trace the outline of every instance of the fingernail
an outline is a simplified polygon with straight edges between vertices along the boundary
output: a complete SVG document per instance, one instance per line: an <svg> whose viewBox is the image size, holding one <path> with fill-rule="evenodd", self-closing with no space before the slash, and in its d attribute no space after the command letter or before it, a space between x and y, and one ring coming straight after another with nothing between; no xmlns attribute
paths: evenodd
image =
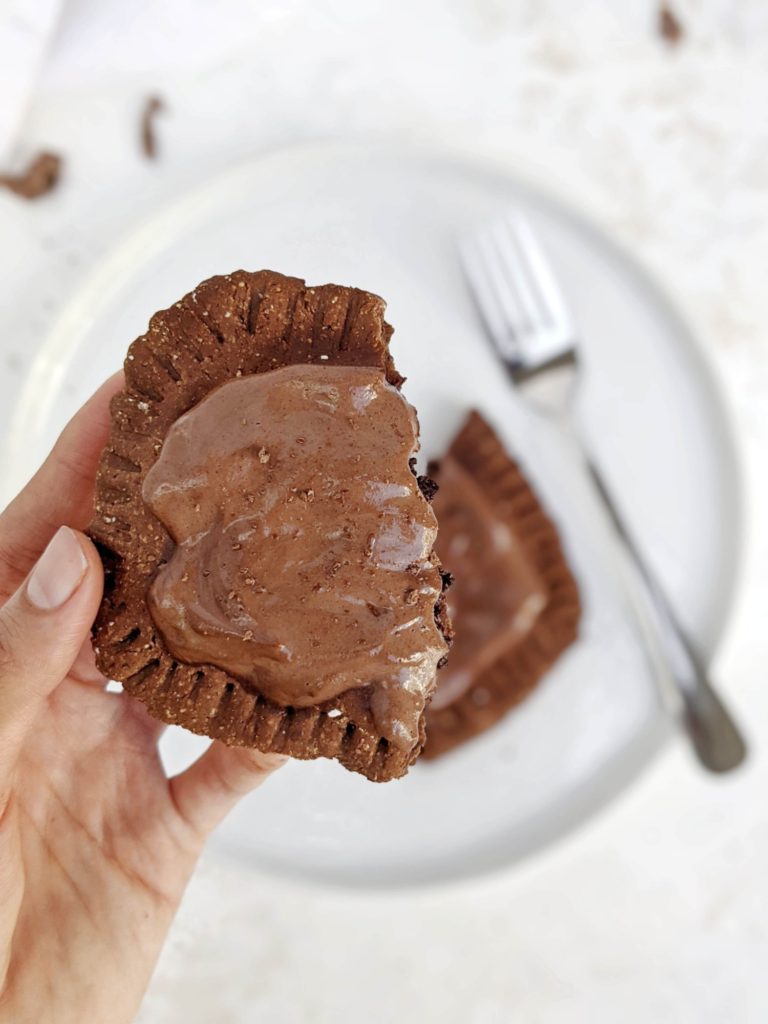
<svg viewBox="0 0 768 1024"><path fill-rule="evenodd" d="M71 597L82 581L88 567L88 562L84 552L74 532L66 527L61 527L51 540L32 571L27 584L27 596L32 605L41 610L50 611L59 608Z"/></svg>

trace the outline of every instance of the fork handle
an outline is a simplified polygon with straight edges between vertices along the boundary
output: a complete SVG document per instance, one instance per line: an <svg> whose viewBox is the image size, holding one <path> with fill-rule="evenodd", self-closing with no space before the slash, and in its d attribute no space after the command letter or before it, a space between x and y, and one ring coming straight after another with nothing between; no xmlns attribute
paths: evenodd
<svg viewBox="0 0 768 1024"><path fill-rule="evenodd" d="M600 472L585 451L584 456L589 475L614 527L619 544L637 587L644 591L653 621L653 638L663 656L682 703L684 725L700 763L711 772L720 773L731 771L742 763L746 755L746 743L735 721L714 689L704 664L679 622L664 591L640 551L615 504Z"/></svg>

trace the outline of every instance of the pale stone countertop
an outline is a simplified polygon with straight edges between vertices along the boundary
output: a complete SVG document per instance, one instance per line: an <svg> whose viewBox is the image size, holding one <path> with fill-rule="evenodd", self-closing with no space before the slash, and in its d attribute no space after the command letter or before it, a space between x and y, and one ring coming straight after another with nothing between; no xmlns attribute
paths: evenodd
<svg viewBox="0 0 768 1024"><path fill-rule="evenodd" d="M768 448L768 8L762 0L679 0L687 37L672 51L655 36L652 0L390 0L301 0L139 1L70 0L19 140L19 158L44 145L67 154L67 175L58 194L30 206L0 195L0 270L4 282L0 340L0 430L5 430L12 401L36 348L69 293L127 227L183 188L242 156L297 139L337 134L456 141L501 153L525 147L561 162L574 181L601 193L611 228L659 270L696 317L733 401L748 474L752 528L741 600L716 667L749 729L754 751L749 767L735 778L713 783L695 770L681 742L668 750L630 793L560 846L504 876L425 894L374 896L311 889L246 874L209 856L193 882L141 1014L141 1024L439 1021L443 1024L674 1022L761 1024L768 1019L768 770L764 756L768 737L768 573L766 452ZM154 90L166 96L170 109L158 125L163 160L150 166L139 155L134 129L144 96Z"/></svg>

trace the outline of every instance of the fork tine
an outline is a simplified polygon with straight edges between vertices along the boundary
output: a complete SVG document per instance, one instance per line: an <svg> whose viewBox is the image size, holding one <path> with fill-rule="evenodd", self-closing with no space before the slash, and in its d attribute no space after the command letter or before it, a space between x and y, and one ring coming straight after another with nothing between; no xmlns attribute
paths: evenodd
<svg viewBox="0 0 768 1024"><path fill-rule="evenodd" d="M522 369L529 373L564 357L574 358L574 337L571 319L548 261L535 238L532 230L521 215L506 213L499 221L485 226L466 238L460 245L461 260L467 280L487 329L500 355L514 373Z"/></svg>
<svg viewBox="0 0 768 1024"><path fill-rule="evenodd" d="M494 342L500 349L504 348L507 331L506 318L494 287L486 269L485 261L479 246L479 235L473 234L462 241L459 249L460 257L463 269L477 307Z"/></svg>
<svg viewBox="0 0 768 1024"><path fill-rule="evenodd" d="M505 318L505 332L518 339L525 330L526 315L517 292L509 286L503 262L500 256L494 234L494 228L486 228L478 237L478 252L487 277L491 284Z"/></svg>
<svg viewBox="0 0 768 1024"><path fill-rule="evenodd" d="M515 296L509 288L489 230L483 230L473 235L471 241L462 247L462 256L465 270L479 307L497 347L505 358L516 359L519 354L518 340L523 329L523 316Z"/></svg>
<svg viewBox="0 0 768 1024"><path fill-rule="evenodd" d="M515 296L521 312L522 323L518 323L518 330L534 331L540 328L547 319L546 308L537 297L536 290L530 284L530 275L526 273L524 256L519 253L515 243L515 233L510 218L506 217L496 223L489 229L496 251L496 257L500 265L500 274L503 274L505 291Z"/></svg>
<svg viewBox="0 0 768 1024"><path fill-rule="evenodd" d="M542 303L548 311L553 326L565 332L571 331L572 318L563 298L561 290L557 283L550 263L525 217L518 213L510 222L524 260L530 269L530 277L538 288Z"/></svg>

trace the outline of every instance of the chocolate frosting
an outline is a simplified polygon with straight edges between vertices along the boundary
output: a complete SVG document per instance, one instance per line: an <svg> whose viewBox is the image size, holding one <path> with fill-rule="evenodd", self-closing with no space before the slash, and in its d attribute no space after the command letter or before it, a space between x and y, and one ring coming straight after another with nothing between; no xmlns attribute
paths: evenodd
<svg viewBox="0 0 768 1024"><path fill-rule="evenodd" d="M378 369L313 365L292 366L231 380L217 388L171 426L157 461L145 477L142 498L166 528L176 547L153 581L148 600L150 611L170 651L181 661L219 666L264 696L284 706L305 707L324 703L353 688L369 687L372 716L382 736L407 749L416 742L423 701L434 686L436 667L448 648L433 617L442 582L431 551L436 535L436 517L419 489L408 462L419 446L415 411Z"/></svg>
<svg viewBox="0 0 768 1024"><path fill-rule="evenodd" d="M448 706L465 693L497 658L516 644L529 632L547 600L544 583L512 531L496 514L492 505L471 475L450 454L441 460L436 475L440 487L432 505L440 523L437 550L443 564L456 578L447 595L449 609L455 632L450 658L438 677L438 688L431 705L432 711Z"/></svg>

